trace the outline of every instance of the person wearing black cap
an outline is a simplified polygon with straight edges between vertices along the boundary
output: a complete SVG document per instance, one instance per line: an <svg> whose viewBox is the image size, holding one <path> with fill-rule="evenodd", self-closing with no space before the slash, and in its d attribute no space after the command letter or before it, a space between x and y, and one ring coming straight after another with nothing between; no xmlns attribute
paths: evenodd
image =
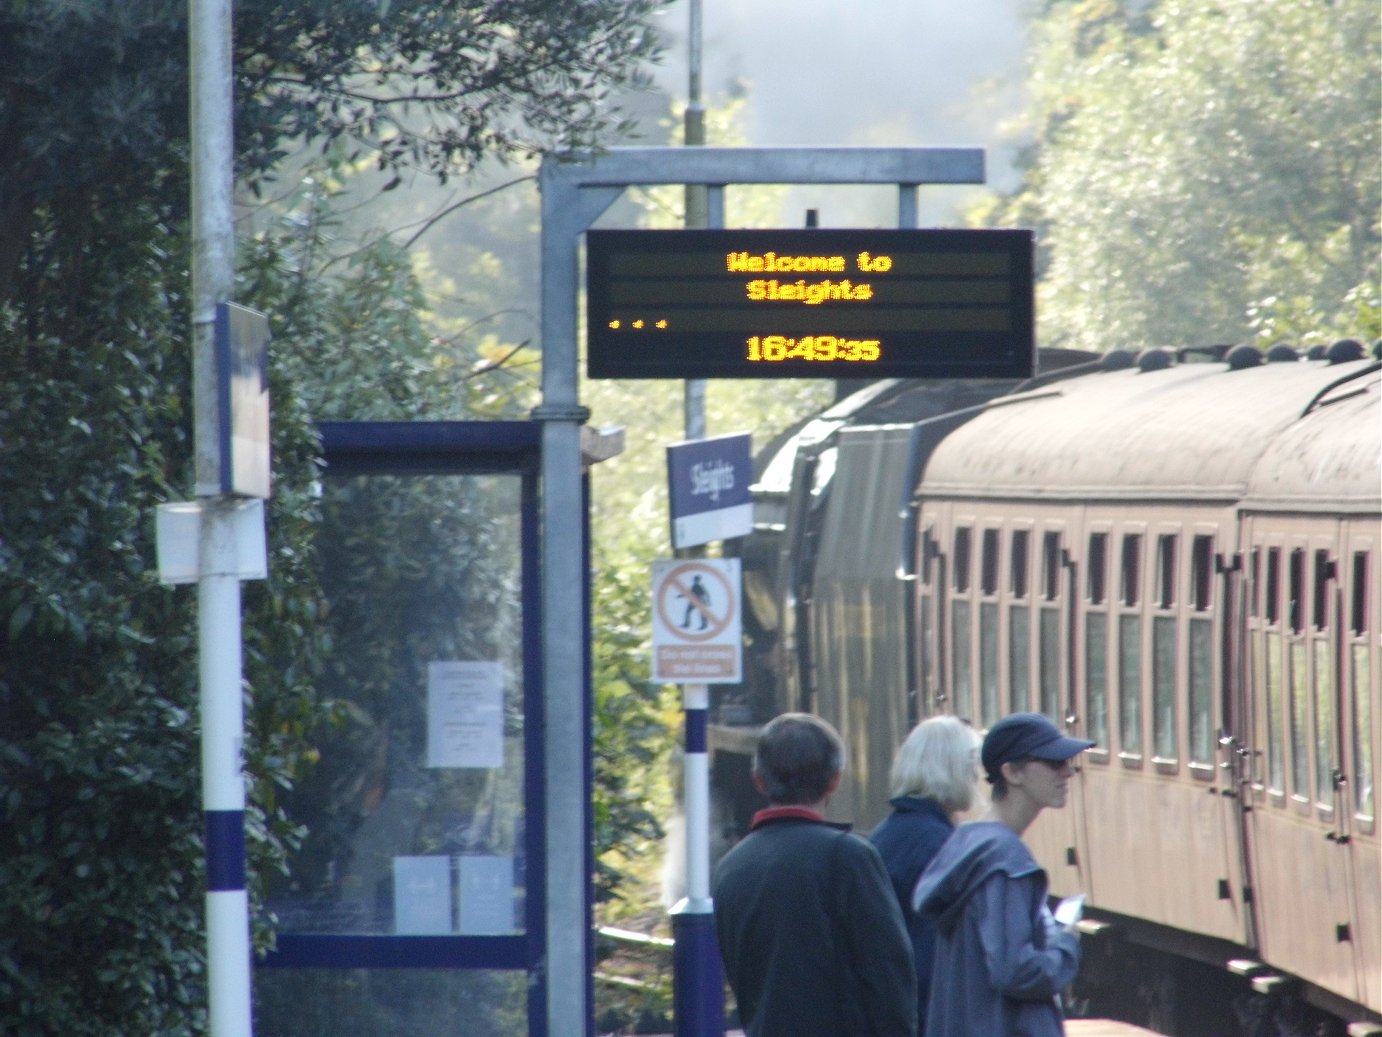
<svg viewBox="0 0 1382 1037"><path fill-rule="evenodd" d="M1020 838L1043 809L1065 806L1075 757L1095 743L1063 735L1051 720L1039 713L1014 713L995 723L982 742L981 761L993 794L990 807L982 819L959 826L919 879L911 901L915 911L935 924L937 932L931 998L922 1032L927 1037L1060 1037L1064 1032L1058 993L1074 979L1080 962L1078 935L1055 920L1047 906L1047 876Z"/></svg>

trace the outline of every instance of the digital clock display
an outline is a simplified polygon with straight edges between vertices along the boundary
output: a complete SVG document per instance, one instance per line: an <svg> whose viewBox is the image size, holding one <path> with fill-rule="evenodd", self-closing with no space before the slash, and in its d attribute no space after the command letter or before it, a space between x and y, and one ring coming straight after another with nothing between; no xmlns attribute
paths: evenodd
<svg viewBox="0 0 1382 1037"><path fill-rule="evenodd" d="M1026 230L592 230L587 233L587 374L593 378L1021 378L1034 372L1032 233Z"/></svg>

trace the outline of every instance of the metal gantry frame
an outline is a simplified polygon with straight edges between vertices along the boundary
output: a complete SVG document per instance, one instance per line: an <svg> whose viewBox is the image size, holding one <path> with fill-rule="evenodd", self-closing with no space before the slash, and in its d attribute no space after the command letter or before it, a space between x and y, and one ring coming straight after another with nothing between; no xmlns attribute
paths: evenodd
<svg viewBox="0 0 1382 1037"><path fill-rule="evenodd" d="M547 900L545 967L548 989L548 1034L552 1037L587 1037L592 1032L588 791L580 776L587 773L590 731L585 704L586 660L581 539L585 504L581 481L580 429L590 414L580 401L578 375L579 239L629 186L675 184L708 187L710 226L723 225L723 188L731 184L897 184L899 228L916 227L918 185L984 183L984 151L971 148L663 148L618 148L599 154L548 155L540 165L542 401L531 416L542 423L542 587L547 849L545 856ZM708 818L686 817L688 843L708 847ZM688 900L709 902L709 890L688 889Z"/></svg>

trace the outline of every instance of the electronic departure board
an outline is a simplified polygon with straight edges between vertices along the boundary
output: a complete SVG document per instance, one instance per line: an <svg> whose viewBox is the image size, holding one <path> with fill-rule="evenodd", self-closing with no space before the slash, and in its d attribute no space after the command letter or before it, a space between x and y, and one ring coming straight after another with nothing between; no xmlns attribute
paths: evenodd
<svg viewBox="0 0 1382 1037"><path fill-rule="evenodd" d="M593 378L1022 378L1034 373L1033 237L1028 230L592 230L587 233L587 374Z"/></svg>

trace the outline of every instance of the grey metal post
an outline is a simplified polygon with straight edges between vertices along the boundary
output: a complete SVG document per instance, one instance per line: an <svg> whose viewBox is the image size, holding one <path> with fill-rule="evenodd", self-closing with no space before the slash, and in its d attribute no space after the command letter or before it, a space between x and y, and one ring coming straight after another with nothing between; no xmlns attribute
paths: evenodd
<svg viewBox="0 0 1382 1037"><path fill-rule="evenodd" d="M237 512L233 499L223 493L219 436L220 421L214 346L216 305L229 301L234 278L231 6L229 0L190 0L189 23L191 168L193 225L192 324L196 496L203 502L200 524L198 609L202 779L208 882L206 897L207 980L210 1030L213 1037L248 1037L252 1034L249 919L245 877L244 820L245 795L242 768L242 618L235 531Z"/></svg>
<svg viewBox="0 0 1382 1037"><path fill-rule="evenodd" d="M927 149L785 149L696 147L692 148L615 148L601 155L558 155L545 157L539 174L542 218L542 402L531 414L543 424L541 523L546 833L545 875L547 892L545 969L548 989L548 1031L551 1037L585 1037L590 1026L587 894L588 805L582 780L590 731L583 705L585 680L581 556L582 515L580 429L589 412L579 403L577 337L578 254L580 237L628 185L693 185L827 183L959 184L984 182L983 151L969 148ZM722 206L719 192L711 190L709 205Z"/></svg>

